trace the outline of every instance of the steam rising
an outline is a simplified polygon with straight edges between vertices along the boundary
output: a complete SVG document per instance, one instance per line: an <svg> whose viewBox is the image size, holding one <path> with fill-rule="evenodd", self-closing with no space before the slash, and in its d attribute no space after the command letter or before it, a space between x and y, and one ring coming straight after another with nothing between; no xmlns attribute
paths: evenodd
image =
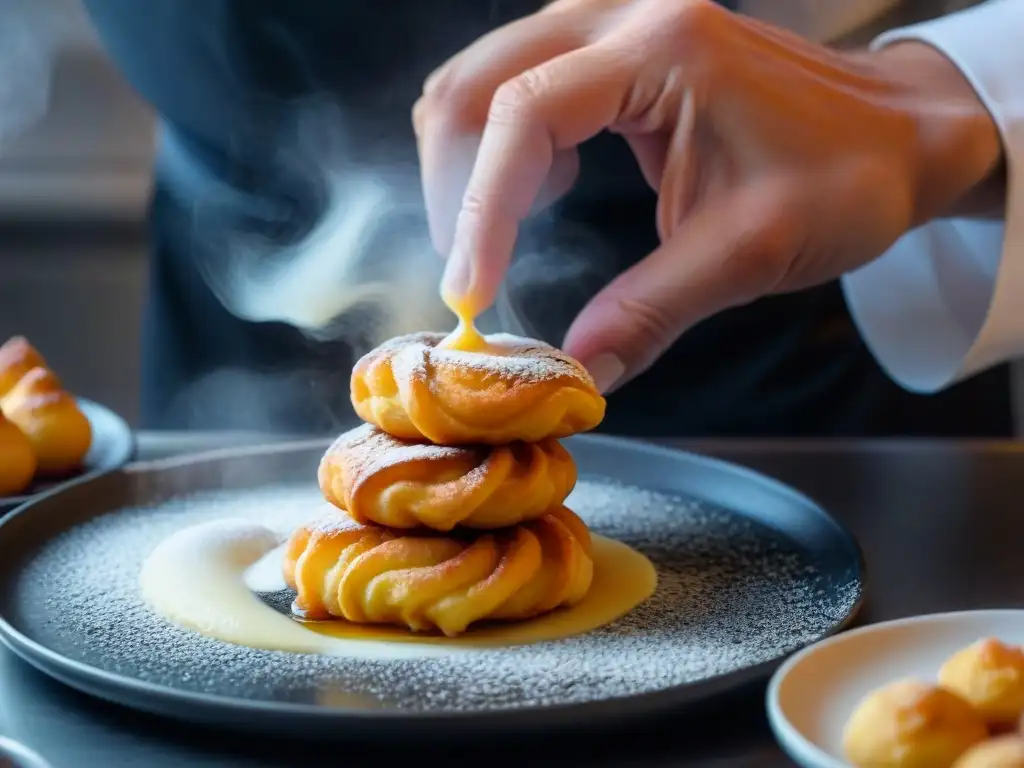
<svg viewBox="0 0 1024 768"><path fill-rule="evenodd" d="M229 266L221 279L210 268L205 271L209 285L234 314L251 321L282 321L300 329L316 341L345 341L358 355L394 336L424 330L450 330L456 320L440 300L438 287L444 264L430 243L420 197L407 194L420 186L414 167L398 173L350 166L343 171L324 169L328 203L316 226L297 243L276 249L270 255L241 234L229 245ZM563 306L582 303L588 276L609 279L612 260L601 255L607 247L581 229L571 234L575 247L562 246L553 238L555 215L547 212L524 225L523 244L492 311L478 321L485 332L499 331L560 342L538 317L553 307L538 307L538 313L530 311L531 300L540 290L558 285ZM565 241L569 228L564 222L559 228L559 241Z"/></svg>
<svg viewBox="0 0 1024 768"><path fill-rule="evenodd" d="M60 49L74 31L81 16L77 6L62 2L44 3L37 0L0 0L0 152L7 148L10 142L40 120L48 110L54 60Z"/></svg>
<svg viewBox="0 0 1024 768"><path fill-rule="evenodd" d="M397 186L378 170L350 167L344 170L323 169L324 178L315 181L325 187L327 198L323 213L314 227L294 244L275 246L263 243L251 235L237 233L226 246L226 262L221 266L205 261L202 266L207 282L228 309L241 318L252 321L276 321L291 324L318 341L347 341L355 350L365 350L390 337L427 328L442 328L451 324L450 315L439 300L437 288L442 266L423 231L410 222L415 209Z"/></svg>
<svg viewBox="0 0 1024 768"><path fill-rule="evenodd" d="M393 336L424 330L450 330L456 321L440 299L438 287L444 264L429 240L417 163L367 164L359 161L366 152L346 130L347 121L341 108L320 99L294 106L295 133L264 148L285 177L296 179L319 214L308 230L290 242L281 242L280 229L288 229L289 209L266 200L247 196L220 182L176 149L172 136L165 141L162 158L184 203L194 206L196 250L207 255L196 262L210 288L234 315L252 322L282 322L296 327L315 342L344 342L358 356ZM556 215L548 211L526 223L521 237L523 245L493 310L479 320L482 329L562 341L536 319L545 313L543 306L533 313L528 306L538 290L559 284L559 302L570 306L575 292L581 305L588 275L608 280L612 262L598 238L563 222L554 228ZM243 224L230 224L232 215Z"/></svg>

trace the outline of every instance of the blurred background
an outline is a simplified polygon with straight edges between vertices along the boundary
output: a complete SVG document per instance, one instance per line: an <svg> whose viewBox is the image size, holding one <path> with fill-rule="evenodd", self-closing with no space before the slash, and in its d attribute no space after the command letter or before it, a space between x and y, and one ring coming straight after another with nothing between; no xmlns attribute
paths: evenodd
<svg viewBox="0 0 1024 768"><path fill-rule="evenodd" d="M0 338L19 333L29 336L62 375L71 390L109 405L134 423L138 412L139 364L139 316L144 298L146 248L143 225L153 151L153 120L108 61L74 0L31 0L32 6L17 0L0 0L0 19L22 21L0 31L0 44L16 48L57 46L59 52L50 79L45 115L0 147ZM0 104L5 124L30 96L15 82ZM39 72L16 72L28 89Z"/></svg>
<svg viewBox="0 0 1024 768"><path fill-rule="evenodd" d="M149 190L155 126L147 110L106 58L75 0L0 0L0 51L21 51L21 62L33 62L25 48L39 47L39 63L54 50L56 66L22 74L14 85L0 83L0 130L0 155L0 340L17 333L28 335L60 372L71 390L112 407L134 424L137 420L139 379L139 317L145 296L146 246L143 222ZM1024 376L1015 371L1018 433L1024 432ZM970 2L919 0L925 5L960 7ZM21 111L38 113L24 115L30 127L18 127ZM859 37L866 38L875 32L866 28ZM40 80L49 87L34 91Z"/></svg>

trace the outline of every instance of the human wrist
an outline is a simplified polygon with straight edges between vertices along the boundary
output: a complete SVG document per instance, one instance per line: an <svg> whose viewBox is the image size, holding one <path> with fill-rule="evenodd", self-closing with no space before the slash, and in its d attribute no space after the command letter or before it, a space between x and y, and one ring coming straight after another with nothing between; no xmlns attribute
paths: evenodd
<svg viewBox="0 0 1024 768"><path fill-rule="evenodd" d="M899 108L910 113L916 127L916 150L913 162L916 194L914 224L919 225L934 219L960 216L981 217L1001 214L1005 199L1005 159L999 130L982 101L957 66L938 49L923 42L901 41L869 53L873 66L894 86Z"/></svg>

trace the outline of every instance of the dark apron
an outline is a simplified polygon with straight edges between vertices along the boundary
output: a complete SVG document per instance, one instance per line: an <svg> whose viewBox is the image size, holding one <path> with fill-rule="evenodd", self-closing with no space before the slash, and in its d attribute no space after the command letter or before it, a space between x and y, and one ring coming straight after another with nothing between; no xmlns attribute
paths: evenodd
<svg viewBox="0 0 1024 768"><path fill-rule="evenodd" d="M202 279L202 272L227 268L216 235L243 232L285 245L305 235L324 210L324 191L302 159L279 157L273 147L295 140L294 104L319 100L340 111L361 162L416 163L409 115L424 78L438 64L488 30L535 10L541 3L529 0L387 0L381 3L301 0L86 0L104 42L128 78L160 114L165 130L151 213L152 256L144 335L143 425L150 428L221 428L321 432L349 423L348 378L353 352L342 342L317 342L284 323L247 322L228 312ZM1011 432L1008 374L1000 368L933 398L900 391L878 368L852 326L837 283L796 294L769 298L721 314L692 329L649 372L611 397L604 431L645 436L878 435L882 434L1007 435ZM532 331L557 344L577 311L603 284L656 247L655 199L623 142L606 134L582 147L582 169L577 189L558 205L553 223L524 237L522 253L579 251L597 243L603 255L590 269L525 284L514 298ZM183 165L201 169L203 182L181 182ZM423 230L421 213L391 224Z"/></svg>

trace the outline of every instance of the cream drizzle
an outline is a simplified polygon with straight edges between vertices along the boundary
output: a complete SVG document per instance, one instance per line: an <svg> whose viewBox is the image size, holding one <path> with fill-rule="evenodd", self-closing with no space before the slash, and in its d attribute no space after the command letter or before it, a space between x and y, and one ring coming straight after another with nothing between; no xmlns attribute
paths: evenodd
<svg viewBox="0 0 1024 768"><path fill-rule="evenodd" d="M476 628L457 638L421 636L382 627L383 639L372 637L375 628L347 626L368 636L355 638L341 637L332 631L319 631L280 613L262 601L257 593L275 592L286 588L280 571L284 535L243 519L224 519L193 526L174 533L158 545L143 564L139 580L142 597L152 610L174 624L229 643L261 649L381 660L433 656L558 639L591 631L624 615L652 594L657 581L653 565L642 555L623 544L600 536L593 536L595 572L592 588L582 603L529 621ZM342 622L325 622L322 629L336 630Z"/></svg>

